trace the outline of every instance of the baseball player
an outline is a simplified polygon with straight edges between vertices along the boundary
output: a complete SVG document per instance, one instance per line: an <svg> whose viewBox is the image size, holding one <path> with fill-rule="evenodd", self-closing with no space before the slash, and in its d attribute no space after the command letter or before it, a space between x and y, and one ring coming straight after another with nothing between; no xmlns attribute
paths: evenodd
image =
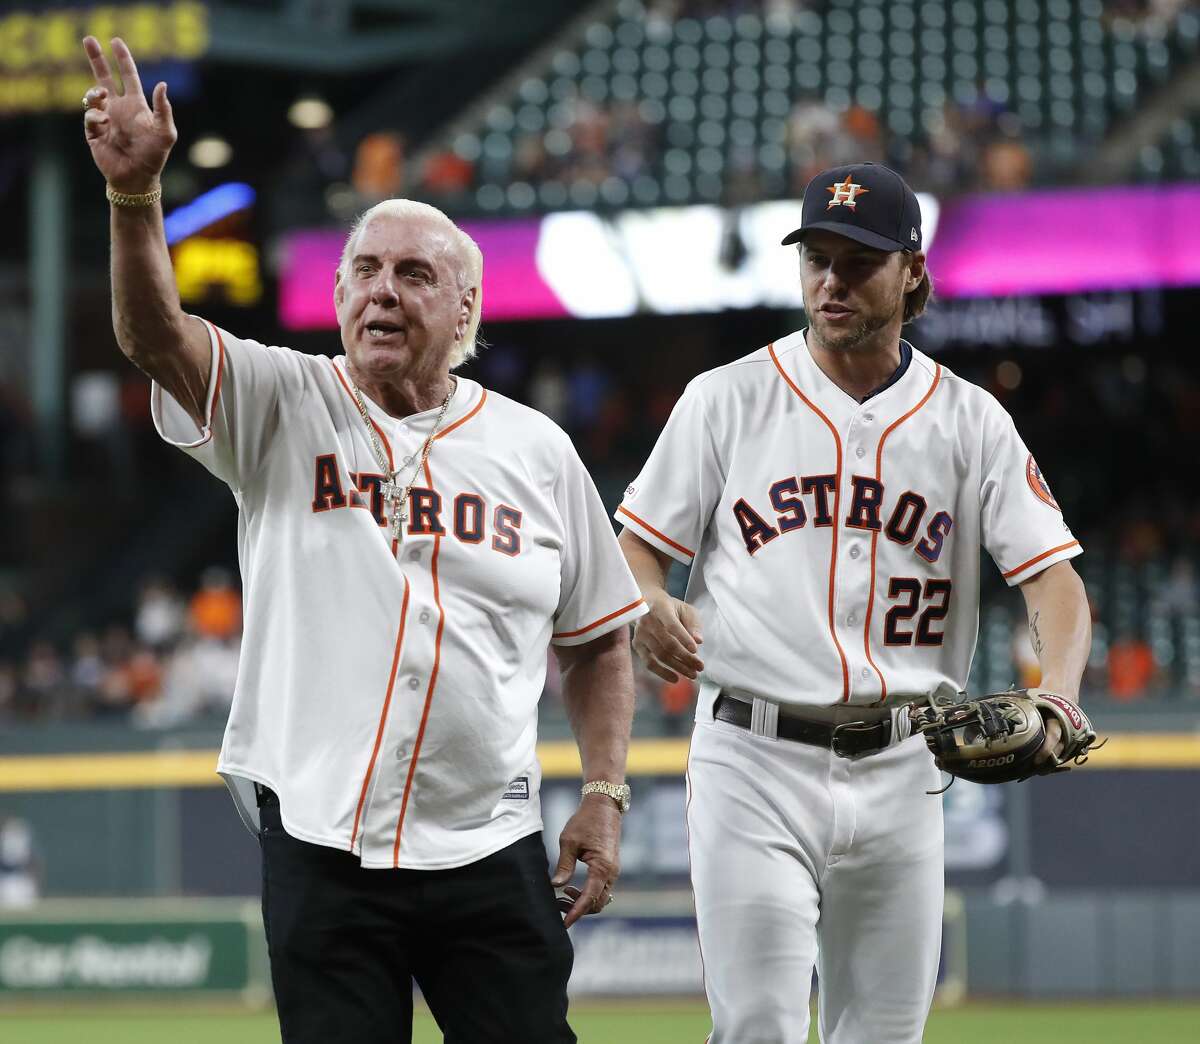
<svg viewBox="0 0 1200 1044"><path fill-rule="evenodd" d="M318 358L240 338L181 312L163 232L158 179L176 135L163 83L147 106L128 47L112 41L125 92L120 93L98 42L84 42L97 82L84 99L86 135L111 201L114 325L122 351L153 378L152 410L159 432L229 485L240 507L239 548L246 607L242 660L218 767L248 824L262 833L264 918L284 1042L369 1044L410 1040L414 977L449 1042L574 1042L566 1017L571 948L564 926L607 905L617 872L619 820L630 799L623 773L634 697L627 625L646 611L597 493L566 435L545 417L450 372L473 354L481 304L482 257L477 246L438 210L404 200L382 202L356 224L331 282L345 355ZM563 690L587 779L579 809L564 829L554 883L565 886L581 858L589 870L563 922L541 842L536 715L551 641L564 670Z"/></svg>
<svg viewBox="0 0 1200 1044"><path fill-rule="evenodd" d="M977 633L980 545L988 550L1008 583L1022 588L1045 688L1074 701L1091 640L1085 592L1068 560L1081 551L1013 422L996 400L900 339L902 324L920 314L929 295L917 198L897 174L881 165L857 164L823 172L805 189L801 226L782 241L797 244L808 327L691 381L616 515L625 528L619 540L651 611L636 627L634 647L662 679L701 678L688 769L688 827L701 952L716 1044L800 1044L808 1039L809 989L815 964L819 981L819 1031L825 1044L902 1044L920 1041L938 970L943 896L943 835L938 770L902 705L919 696L965 688ZM672 559L691 567L685 601L670 598L663 583ZM1060 748L1060 723L1049 721L1039 759L1046 765Z"/></svg>

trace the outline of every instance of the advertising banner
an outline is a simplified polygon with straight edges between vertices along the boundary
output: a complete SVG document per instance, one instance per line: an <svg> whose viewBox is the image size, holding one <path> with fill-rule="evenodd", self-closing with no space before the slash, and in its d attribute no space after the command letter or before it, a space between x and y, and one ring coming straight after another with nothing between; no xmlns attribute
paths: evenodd
<svg viewBox="0 0 1200 1044"><path fill-rule="evenodd" d="M602 916L581 919L571 931L575 955L569 990L572 997L601 996L678 996L703 994L703 969L694 916L618 916L606 911ZM964 906L960 895L952 891L946 895L941 962L938 973L938 996L942 1003L953 1003L964 997L966 986L966 943Z"/></svg>
<svg viewBox="0 0 1200 1044"><path fill-rule="evenodd" d="M92 904L96 912L90 915L85 904L47 902L22 913L9 912L0 921L0 1002L6 997L60 994L238 994L246 997L265 996L261 921L256 903L176 903L174 915L163 905L154 916L139 916L135 904Z"/></svg>

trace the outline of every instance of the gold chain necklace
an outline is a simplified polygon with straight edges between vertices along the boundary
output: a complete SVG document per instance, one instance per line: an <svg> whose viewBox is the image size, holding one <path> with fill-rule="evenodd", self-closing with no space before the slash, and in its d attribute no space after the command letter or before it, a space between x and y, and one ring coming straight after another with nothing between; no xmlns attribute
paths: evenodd
<svg viewBox="0 0 1200 1044"><path fill-rule="evenodd" d="M356 382L351 377L351 384L360 414L364 422L371 446L385 479L380 488L382 496L386 504L385 511L391 513L391 540L397 543L402 539L403 524L408 520L409 496L417 478L427 462L432 443L441 428L455 390L456 383L452 377L451 389L443 401L431 432L425 440L419 455L420 459L407 485L401 488L398 481L399 473L410 465L419 454L414 453L405 458L393 471L370 418L364 398Z"/></svg>

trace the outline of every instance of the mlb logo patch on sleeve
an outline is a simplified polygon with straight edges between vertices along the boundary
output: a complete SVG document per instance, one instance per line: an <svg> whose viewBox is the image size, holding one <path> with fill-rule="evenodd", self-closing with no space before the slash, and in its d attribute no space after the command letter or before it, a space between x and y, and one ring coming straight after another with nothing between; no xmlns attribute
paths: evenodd
<svg viewBox="0 0 1200 1044"><path fill-rule="evenodd" d="M528 777L518 777L509 783L503 796L503 800L529 800L529 782Z"/></svg>

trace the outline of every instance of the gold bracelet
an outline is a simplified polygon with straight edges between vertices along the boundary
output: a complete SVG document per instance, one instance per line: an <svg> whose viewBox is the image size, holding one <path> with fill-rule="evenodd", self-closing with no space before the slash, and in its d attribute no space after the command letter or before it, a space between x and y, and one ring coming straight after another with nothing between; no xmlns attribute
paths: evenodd
<svg viewBox="0 0 1200 1044"><path fill-rule="evenodd" d="M108 201L115 206L133 208L151 206L159 202L162 196L162 190L160 186L146 193L130 194L117 191L106 183L106 190L105 194Z"/></svg>

